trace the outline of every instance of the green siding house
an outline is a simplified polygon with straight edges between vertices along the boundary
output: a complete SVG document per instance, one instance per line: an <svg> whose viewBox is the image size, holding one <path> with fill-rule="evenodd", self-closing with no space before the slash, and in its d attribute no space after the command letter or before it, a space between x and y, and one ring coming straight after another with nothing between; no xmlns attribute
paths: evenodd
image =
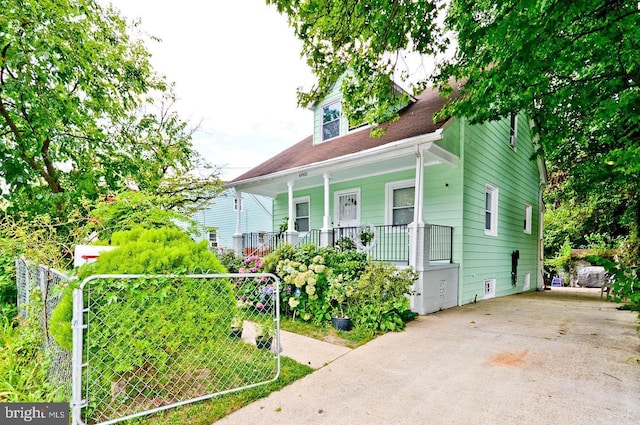
<svg viewBox="0 0 640 425"><path fill-rule="evenodd" d="M249 193L273 198L273 233L257 251L262 254L283 242L333 245L349 238L357 249L367 252L372 259L414 268L421 276L414 286L418 295L412 296L412 310L423 314L484 299L533 290L542 286L541 191L547 179L542 159L534 160L536 148L527 119L522 114L481 125L470 125L466 119L455 118L434 122L433 117L445 103L435 90L428 90L400 111L400 120L379 125L385 129L383 137L371 138L369 126L351 128L341 111L339 91L332 93L314 107L313 134L228 183L238 194ZM237 251L246 252L243 242L249 239L239 227L234 239Z"/></svg>

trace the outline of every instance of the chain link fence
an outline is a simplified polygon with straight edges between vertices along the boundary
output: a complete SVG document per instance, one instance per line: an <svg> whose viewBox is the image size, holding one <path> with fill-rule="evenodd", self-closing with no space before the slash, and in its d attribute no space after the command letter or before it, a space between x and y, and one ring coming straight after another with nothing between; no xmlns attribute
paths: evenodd
<svg viewBox="0 0 640 425"><path fill-rule="evenodd" d="M272 274L203 274L199 275L100 275L88 277L74 293L73 346L73 418L75 424L113 423L270 382L278 378L280 372L279 311L279 280Z"/></svg>
<svg viewBox="0 0 640 425"><path fill-rule="evenodd" d="M28 316L32 287L40 288L37 280L39 277L38 266L22 258L18 258L15 262L17 290L17 304L19 317L24 318Z"/></svg>
<svg viewBox="0 0 640 425"><path fill-rule="evenodd" d="M37 265L20 257L16 262L16 278L18 297L18 316L24 319L31 315L37 314L44 334L44 349L49 363L47 375L50 383L55 386L61 388L64 394L70 397L71 393L72 364L71 353L61 348L53 339L49 331L49 326L51 315L61 298L63 290L71 278L60 271L44 265Z"/></svg>

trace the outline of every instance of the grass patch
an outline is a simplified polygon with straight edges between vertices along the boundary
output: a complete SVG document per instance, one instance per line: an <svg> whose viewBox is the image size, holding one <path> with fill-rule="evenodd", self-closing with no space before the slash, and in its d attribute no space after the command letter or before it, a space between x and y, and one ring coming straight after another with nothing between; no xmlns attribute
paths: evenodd
<svg viewBox="0 0 640 425"><path fill-rule="evenodd" d="M377 336L371 332L356 328L348 332L336 330L332 325L328 324L321 326L317 326L309 322L302 321L302 320L283 317L280 322L281 329L287 331L334 344L344 346L350 348L355 348L364 344L374 339Z"/></svg>
<svg viewBox="0 0 640 425"><path fill-rule="evenodd" d="M127 422L129 424L161 425L159 424L178 425L186 424L195 425L208 425L253 402L267 396L271 393L279 390L293 382L311 373L313 369L305 365L300 364L289 358L281 356L281 372L278 380L261 386L224 395L200 402L168 410L148 417L135 419Z"/></svg>

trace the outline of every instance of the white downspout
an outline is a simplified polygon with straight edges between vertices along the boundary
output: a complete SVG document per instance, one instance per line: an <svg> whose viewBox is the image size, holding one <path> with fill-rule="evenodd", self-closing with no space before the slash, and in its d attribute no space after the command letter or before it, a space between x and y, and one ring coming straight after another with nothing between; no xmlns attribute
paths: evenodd
<svg viewBox="0 0 640 425"><path fill-rule="evenodd" d="M326 232L330 230L330 211L329 207L330 193L329 176L328 172L323 174L324 184L324 207L323 226L322 230Z"/></svg>
<svg viewBox="0 0 640 425"><path fill-rule="evenodd" d="M418 248L418 242L419 228L424 227L423 209L424 195L424 158L422 150L424 145L415 146L416 161L415 182L414 205L414 212L412 233L413 233L412 255L413 265L419 265L423 262L419 261L420 250Z"/></svg>
<svg viewBox="0 0 640 425"><path fill-rule="evenodd" d="M241 192L237 190L235 196L237 208L236 209L236 227L235 234L238 235L242 235L241 218Z"/></svg>
<svg viewBox="0 0 640 425"><path fill-rule="evenodd" d="M287 182L288 192L288 219L287 232L290 233L295 231L294 211L293 184L292 180Z"/></svg>

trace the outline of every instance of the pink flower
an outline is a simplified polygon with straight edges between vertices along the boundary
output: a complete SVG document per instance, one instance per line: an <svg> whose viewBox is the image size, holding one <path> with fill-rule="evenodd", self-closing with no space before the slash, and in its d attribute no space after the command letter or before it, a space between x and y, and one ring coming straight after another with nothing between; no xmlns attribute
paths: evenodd
<svg viewBox="0 0 640 425"><path fill-rule="evenodd" d="M263 304L260 302L259 301L256 305L256 308L260 310L264 308L264 304Z"/></svg>

